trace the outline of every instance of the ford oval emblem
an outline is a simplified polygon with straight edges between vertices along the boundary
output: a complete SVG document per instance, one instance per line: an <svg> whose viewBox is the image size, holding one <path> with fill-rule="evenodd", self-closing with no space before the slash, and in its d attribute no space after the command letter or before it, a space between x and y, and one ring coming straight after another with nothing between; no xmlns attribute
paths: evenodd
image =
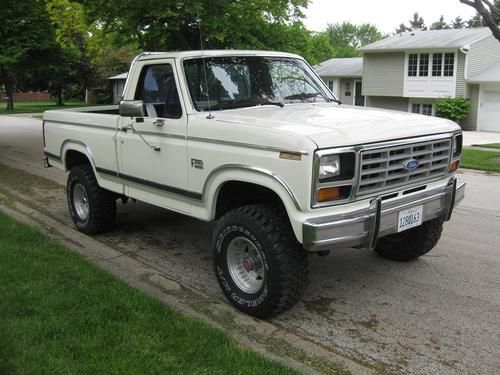
<svg viewBox="0 0 500 375"><path fill-rule="evenodd" d="M419 161L415 159L411 159L406 161L405 161L403 165L404 168L410 171L415 170L419 165Z"/></svg>

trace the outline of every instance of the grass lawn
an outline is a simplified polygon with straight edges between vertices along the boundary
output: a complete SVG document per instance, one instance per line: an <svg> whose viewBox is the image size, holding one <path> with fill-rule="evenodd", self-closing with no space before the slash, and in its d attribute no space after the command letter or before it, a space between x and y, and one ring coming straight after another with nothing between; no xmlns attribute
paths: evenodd
<svg viewBox="0 0 500 375"><path fill-rule="evenodd" d="M238 346L223 333L197 320L180 315L139 290L135 289L28 227L13 221L0 212L0 374L62 373L73 374L79 373L136 374L160 373L169 374L289 374L294 372L255 353Z"/></svg>
<svg viewBox="0 0 500 375"><path fill-rule="evenodd" d="M461 167L495 172L500 172L500 152L492 151L486 151L470 149L463 149L462 157L461 162Z"/></svg>
<svg viewBox="0 0 500 375"><path fill-rule="evenodd" d="M40 102L14 102L14 112L6 112L6 103L2 102L0 105L0 114L25 113L37 113L42 112L46 110L68 108L73 108L89 106L96 106L96 104L92 104L90 105L83 102L75 101L70 101L66 102L64 106L57 106L56 102L50 101L44 101Z"/></svg>
<svg viewBox="0 0 500 375"><path fill-rule="evenodd" d="M500 149L500 143L489 143L491 144L487 144L475 145L473 146L482 147L496 149Z"/></svg>

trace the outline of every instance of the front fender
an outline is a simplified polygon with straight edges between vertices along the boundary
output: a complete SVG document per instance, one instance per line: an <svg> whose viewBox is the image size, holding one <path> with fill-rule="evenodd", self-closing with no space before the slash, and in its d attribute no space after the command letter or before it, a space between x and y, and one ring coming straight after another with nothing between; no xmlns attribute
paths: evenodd
<svg viewBox="0 0 500 375"><path fill-rule="evenodd" d="M232 182L245 182L261 186L267 188L276 193L282 202L290 218L294 212L302 210L301 205L291 188L283 178L277 174L263 168L240 164L227 164L215 168L209 175L204 185L203 191L202 206L206 211L200 214L207 220L213 220L215 217L218 197L221 190L225 183ZM302 237L302 233L300 225L295 226L292 222L293 230L299 242Z"/></svg>

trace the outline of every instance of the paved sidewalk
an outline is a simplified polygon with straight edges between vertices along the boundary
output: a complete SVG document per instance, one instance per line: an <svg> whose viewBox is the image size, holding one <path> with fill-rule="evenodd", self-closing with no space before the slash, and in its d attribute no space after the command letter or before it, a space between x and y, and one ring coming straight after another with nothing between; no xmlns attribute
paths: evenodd
<svg viewBox="0 0 500 375"><path fill-rule="evenodd" d="M493 143L500 143L500 132L490 132L468 131L463 131L463 145L466 146L479 145Z"/></svg>

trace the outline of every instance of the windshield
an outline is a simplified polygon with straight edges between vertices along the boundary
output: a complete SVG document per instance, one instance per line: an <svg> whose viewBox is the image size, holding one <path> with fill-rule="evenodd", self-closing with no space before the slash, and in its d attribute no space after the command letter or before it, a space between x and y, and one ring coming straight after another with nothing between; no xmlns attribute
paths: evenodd
<svg viewBox="0 0 500 375"><path fill-rule="evenodd" d="M307 64L299 59L275 57L243 56L233 57L217 57L190 59L184 62L185 73L191 97L197 110L214 110L236 108L259 105L277 105L282 106L286 103L325 101L334 101L333 96L325 92Z"/></svg>

